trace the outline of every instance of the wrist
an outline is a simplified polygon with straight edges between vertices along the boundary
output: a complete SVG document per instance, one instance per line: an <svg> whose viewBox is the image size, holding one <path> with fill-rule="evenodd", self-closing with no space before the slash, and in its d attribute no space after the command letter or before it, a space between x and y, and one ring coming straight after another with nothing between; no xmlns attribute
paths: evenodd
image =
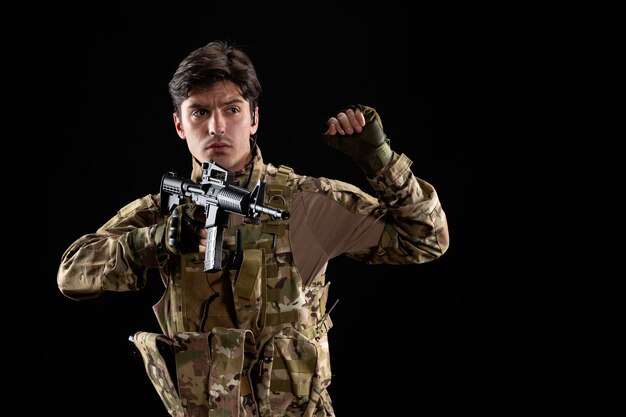
<svg viewBox="0 0 626 417"><path fill-rule="evenodd" d="M169 254L165 247L163 239L165 228L163 223L156 225L136 228L128 232L126 239L129 249L129 255L133 257L137 263L146 266L156 266L155 261L160 264Z"/></svg>
<svg viewBox="0 0 626 417"><path fill-rule="evenodd" d="M155 227L154 231L155 253L156 257L159 262L169 256L170 252L168 248L166 238L167 240L166 231L168 221L165 221L160 223Z"/></svg>
<svg viewBox="0 0 626 417"><path fill-rule="evenodd" d="M387 166L393 154L387 139L385 142L373 151L365 156L361 158L357 162L358 166L368 175L371 175Z"/></svg>

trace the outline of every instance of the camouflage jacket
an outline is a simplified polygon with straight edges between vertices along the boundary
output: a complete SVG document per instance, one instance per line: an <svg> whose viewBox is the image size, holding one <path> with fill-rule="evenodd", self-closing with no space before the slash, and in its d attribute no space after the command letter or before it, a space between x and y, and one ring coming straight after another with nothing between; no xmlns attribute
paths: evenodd
<svg viewBox="0 0 626 417"><path fill-rule="evenodd" d="M135 291L145 286L149 269L158 269L165 287L164 296L153 308L164 335L136 332L135 342L143 356L147 372L172 416L334 416L327 388L331 381L330 360L326 333L332 325L326 306L329 282L325 275L328 260L342 254L365 263L409 264L431 261L442 255L448 248L447 221L435 190L430 184L414 176L409 158L394 153L391 162L377 177L368 178L377 198L343 181L297 175L288 167L265 164L259 150L250 171L238 173L238 178L248 179L249 190L262 178L268 182L264 204L289 210L290 219L248 219L230 213L228 228L224 232L223 259L228 260L235 247L235 231L239 229L244 245L243 261L237 269L227 268L220 272L205 274L202 252L164 258L157 257L156 226L167 219L160 209L160 195L148 195L128 204L96 232L79 237L63 254L57 278L60 291L68 297L77 300L93 298L105 291ZM171 373L155 345L159 339L173 348L177 375ZM194 161L191 180L200 181L201 167Z"/></svg>

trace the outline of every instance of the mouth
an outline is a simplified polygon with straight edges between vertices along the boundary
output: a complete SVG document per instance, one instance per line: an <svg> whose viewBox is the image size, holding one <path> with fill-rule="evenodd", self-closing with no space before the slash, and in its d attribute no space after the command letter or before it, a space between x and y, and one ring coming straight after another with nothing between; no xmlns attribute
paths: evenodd
<svg viewBox="0 0 626 417"><path fill-rule="evenodd" d="M223 142L217 142L210 144L208 147L208 149L212 149L217 150L223 149L229 147L229 146L227 143Z"/></svg>

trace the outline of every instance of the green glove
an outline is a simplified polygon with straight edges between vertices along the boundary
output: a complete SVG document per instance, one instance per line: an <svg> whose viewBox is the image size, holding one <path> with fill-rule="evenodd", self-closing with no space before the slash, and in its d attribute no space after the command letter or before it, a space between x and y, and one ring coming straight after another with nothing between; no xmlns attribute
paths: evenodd
<svg viewBox="0 0 626 417"><path fill-rule="evenodd" d="M182 204L174 208L172 212L166 220L157 227L155 238L158 242L158 246L163 247L171 254L179 254L197 252L200 241L198 233L199 229L204 227L205 217L202 207L195 204L190 203L188 204Z"/></svg>
<svg viewBox="0 0 626 417"><path fill-rule="evenodd" d="M360 133L355 133L351 135L323 135L328 146L346 155L356 162L363 171L368 175L372 174L386 166L392 155L392 151L389 145L389 140L384 133L381 120L377 112L373 108L358 104L347 107L354 110L358 109L363 113L365 120L365 125Z"/></svg>

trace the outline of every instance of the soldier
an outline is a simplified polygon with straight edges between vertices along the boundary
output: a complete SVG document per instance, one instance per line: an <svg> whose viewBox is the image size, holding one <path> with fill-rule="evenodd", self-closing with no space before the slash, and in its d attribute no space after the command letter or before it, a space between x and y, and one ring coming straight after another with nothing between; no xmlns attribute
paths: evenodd
<svg viewBox="0 0 626 417"><path fill-rule="evenodd" d="M448 248L448 223L434 187L412 174L410 158L392 151L377 111L365 105L351 105L328 119L324 138L330 147L345 154L358 165L375 191L375 197L343 181L298 175L289 166L266 163L256 142L261 87L252 63L242 50L216 40L190 53L178 67L169 84L175 129L192 154L191 181L200 183L208 160L233 173L242 189L252 190L261 182L267 183L261 204L290 214L282 217L266 215L252 216L229 213L223 230L222 269L205 272L204 253L215 237L207 235L205 208L186 198L170 210L163 210L163 194L146 195L125 206L97 231L80 237L63 253L57 277L60 292L74 300L93 298L106 291L136 291L145 287L149 269L157 269L165 287L163 298L153 307L163 334L139 331L131 338L141 354L148 374L171 416L335 416L327 388L332 381L327 333L333 325L327 308L328 284L325 273L329 260L341 254L368 264L419 264L439 258ZM176 360L168 364L166 347Z"/></svg>

